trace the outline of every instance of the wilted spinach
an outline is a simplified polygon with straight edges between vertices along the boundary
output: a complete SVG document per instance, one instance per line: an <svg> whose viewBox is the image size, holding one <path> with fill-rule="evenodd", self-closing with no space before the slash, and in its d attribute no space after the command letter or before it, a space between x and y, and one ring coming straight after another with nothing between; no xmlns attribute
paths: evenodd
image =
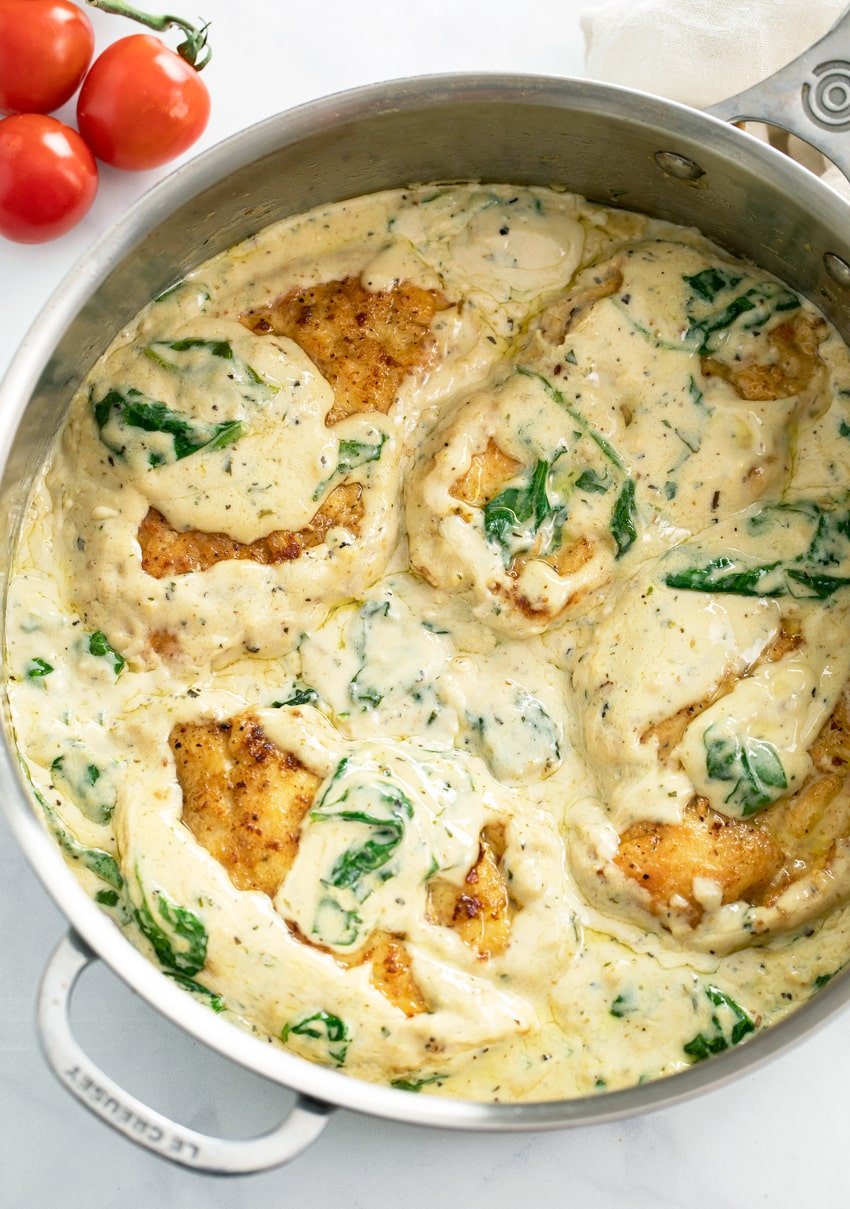
<svg viewBox="0 0 850 1209"><path fill-rule="evenodd" d="M710 985L704 988L706 995L714 1007L726 1009L731 1015L733 1020L732 1028L728 1031L724 1029L716 1012L711 1015L712 1032L700 1032L690 1041L683 1046L684 1052L695 1061L701 1061L726 1050L742 1041L744 1037L755 1031L756 1024L746 1011L731 997L717 987Z"/></svg>
<svg viewBox="0 0 850 1209"><path fill-rule="evenodd" d="M723 733L716 722L704 732L703 740L706 752L706 769L709 779L735 783L725 801L739 808L741 816L746 818L772 803L788 786L787 778L776 748L768 741L747 735L742 739L735 733Z"/></svg>
<svg viewBox="0 0 850 1209"><path fill-rule="evenodd" d="M532 548L539 537L544 538L539 553L542 557L558 549L567 512L565 505L551 503L548 491L549 474L560 453L551 460L538 460L526 484L508 487L486 503L484 509L484 530L487 538L501 549L504 563L509 566L514 556Z"/></svg>
<svg viewBox="0 0 850 1209"><path fill-rule="evenodd" d="M136 869L140 903L131 903L132 913L141 931L150 942L160 963L165 969L190 978L202 969L206 962L208 939L207 931L197 915L172 901L163 891L157 891L155 896L159 916L165 928L156 919L144 891L139 874Z"/></svg>
<svg viewBox="0 0 850 1209"><path fill-rule="evenodd" d="M318 484L313 493L312 500L317 501L334 480L344 477L357 467L379 460L384 446L389 438L386 433L381 433L380 440L374 443L362 442L351 440L340 440L338 448L338 461L335 470L325 479Z"/></svg>
<svg viewBox="0 0 850 1209"><path fill-rule="evenodd" d="M679 589L760 597L791 596L797 598L824 600L843 587L850 586L850 576L832 574L821 569L842 566L850 570L850 510L805 500L787 504L770 504L749 518L748 529L756 534L789 517L801 517L815 528L806 548L795 556L764 563L749 564L744 556L720 554L704 563L666 574L664 581L667 586Z"/></svg>
<svg viewBox="0 0 850 1209"><path fill-rule="evenodd" d="M320 1010L296 1022L285 1025L281 1033L281 1038L285 1043L290 1036L304 1037L325 1043L328 1055L337 1066L342 1066L345 1062L350 1041L350 1035L344 1021L335 1014ZM337 1049L332 1049L330 1045L335 1045Z"/></svg>
<svg viewBox="0 0 850 1209"><path fill-rule="evenodd" d="M89 635L88 648L89 653L97 657L106 658L111 661L116 680L126 666L126 661L122 655L112 647L105 635L102 631L95 631Z"/></svg>
<svg viewBox="0 0 850 1209"><path fill-rule="evenodd" d="M757 283L737 296L728 297L745 279L720 268L709 268L697 274L682 278L691 288L693 296L686 312L689 326L685 333L686 341L697 344L697 352L702 356L710 356L719 348L718 334L731 328L742 315L749 315L743 326L744 330L753 330L761 327L775 314L799 309L799 298L779 282L766 281Z"/></svg>
<svg viewBox="0 0 850 1209"><path fill-rule="evenodd" d="M135 388L128 388L122 391L113 387L97 402L92 399L93 412L102 443L119 457L124 458L128 442L134 438L134 432L161 433L172 437L173 460L181 460L203 449L217 449L232 443L242 435L245 426L240 420L225 421L215 424L194 420L167 407L164 403L150 398ZM147 456L148 464L152 467L160 466L170 460L160 451L150 450Z"/></svg>

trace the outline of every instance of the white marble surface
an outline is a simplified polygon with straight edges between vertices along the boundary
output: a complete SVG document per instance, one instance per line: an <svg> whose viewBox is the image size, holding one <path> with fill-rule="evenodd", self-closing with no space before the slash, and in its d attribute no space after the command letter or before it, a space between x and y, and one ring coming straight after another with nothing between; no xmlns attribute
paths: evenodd
<svg viewBox="0 0 850 1209"><path fill-rule="evenodd" d="M827 1209L847 1205L845 1088L850 1084L850 1015L844 1013L801 1046L725 1090L650 1117L566 1133L488 1136L413 1129L339 1112L318 1143L292 1166L263 1176L225 1181L185 1173L133 1147L86 1113L52 1080L37 1048L33 1019L34 988L44 961L65 928L61 918L0 823L0 1209L112 1209L182 1209L286 1205L298 1209L428 1209L486 1200L490 1209L505 1209L518 1203L591 1209L756 1209L790 1209L816 1200ZM202 0L198 6L213 23L215 59L206 76L215 106L204 147L282 108L348 86L410 74L450 70L502 70L582 74L582 48L577 19L585 0L431 0L428 6L399 5L397 0L323 0L310 6L259 0ZM284 1091L233 1067L164 1022L104 970L95 968L82 985L74 1017L77 1032L96 1060L144 1100L198 1128L244 1137L272 1126L290 1098ZM106 170L96 205L81 228L54 244L26 248L0 242L0 373L50 292L87 246L163 173L120 174ZM129 32L123 22L92 14L101 42Z"/></svg>

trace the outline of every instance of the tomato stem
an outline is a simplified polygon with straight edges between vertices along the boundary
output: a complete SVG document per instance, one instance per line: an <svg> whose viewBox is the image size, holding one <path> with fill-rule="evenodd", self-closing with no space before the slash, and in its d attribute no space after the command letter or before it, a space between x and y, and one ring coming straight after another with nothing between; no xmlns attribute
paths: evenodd
<svg viewBox="0 0 850 1209"><path fill-rule="evenodd" d="M207 38L208 22L198 28L180 17L169 14L158 16L141 11L123 0L85 0L89 5L107 13L123 16L140 23L158 32L163 32L173 28L181 30L185 37L176 49L178 54L197 71L201 71L209 62L212 54Z"/></svg>

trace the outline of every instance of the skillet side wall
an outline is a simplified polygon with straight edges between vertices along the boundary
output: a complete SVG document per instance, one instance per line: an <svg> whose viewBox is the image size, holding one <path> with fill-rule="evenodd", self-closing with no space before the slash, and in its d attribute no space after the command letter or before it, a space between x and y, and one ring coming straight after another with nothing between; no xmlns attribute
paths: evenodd
<svg viewBox="0 0 850 1209"><path fill-rule="evenodd" d="M850 260L850 208L835 194L766 145L689 109L630 91L576 81L495 77L433 77L358 90L272 118L207 152L158 186L76 267L34 325L0 390L0 457L6 460L0 491L4 581L10 552L29 490L74 391L116 334L149 300L204 261L276 221L315 206L382 189L435 180L484 180L561 186L596 201L695 226L733 253L754 260L808 296L850 339L850 312L844 290L827 275L823 259L827 251ZM3 701L7 753L0 752L5 808L19 835L33 830L30 804L17 778L6 694ZM713 1064L715 1077L744 1069L807 1030L801 1019ZM716 1080L697 1070L675 1078L680 1090L649 1088L610 1115L676 1099ZM671 151L695 160L705 173L689 183L666 175L654 160L658 151ZM796 1014L812 1024L825 1018L848 994L837 979L815 1005ZM86 936L91 905L80 892L55 894L61 907ZM556 1121L531 1109L523 1124L556 1124L581 1114L562 1111ZM27 842L28 856L48 883Z"/></svg>
<svg viewBox="0 0 850 1209"><path fill-rule="evenodd" d="M431 181L480 180L561 186L596 201L695 226L734 254L752 259L808 296L850 339L850 314L845 293L827 274L822 259L827 251L850 259L850 208L827 189L844 222L830 222L829 206L812 206L799 184L815 183L807 172L756 140L692 110L637 93L590 83L516 77L427 78L361 90L275 117L219 145L152 191L112 234L117 254L93 270L90 256L73 271L80 279L91 273L92 292L63 332L59 331L13 443L0 489L7 504L4 539L14 531L25 491L60 423L64 405L118 331L154 296L208 259L271 223L312 207L378 190ZM657 151L672 151L695 160L705 172L696 182L668 177L654 160Z"/></svg>

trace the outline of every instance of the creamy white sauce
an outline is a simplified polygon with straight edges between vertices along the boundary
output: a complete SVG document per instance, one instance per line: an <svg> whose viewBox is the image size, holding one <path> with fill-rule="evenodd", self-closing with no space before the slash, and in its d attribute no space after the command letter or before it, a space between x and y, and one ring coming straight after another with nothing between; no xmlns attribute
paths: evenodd
<svg viewBox="0 0 850 1209"><path fill-rule="evenodd" d="M722 902L711 878L693 887L705 913L697 927L663 932L637 887L613 865L621 832L635 822L676 822L696 791L729 818L748 811L706 753L770 747L782 764L767 793L778 799L810 775L809 749L850 674L846 638L849 589L814 591L812 575L850 576L850 544L839 522L850 479L850 355L833 332L820 347L822 364L798 396L747 403L723 377L702 374L701 355L732 367L752 356L771 361L770 333L788 313L812 309L756 269L730 262L697 234L541 189L459 185L362 198L284 222L211 262L123 331L71 405L67 424L33 497L11 580L7 626L12 706L22 755L49 825L88 889L153 957L151 935L170 946L172 974L245 1026L355 1075L447 1095L519 1100L580 1095L674 1072L783 1017L849 958L850 855L838 844L827 890L796 882L772 908ZM298 855L274 898L240 889L181 821L182 798L167 740L176 722L229 717L252 707L268 736L323 781L300 832ZM406 379L388 415L366 412L326 426L334 390L292 340L251 334L236 319L289 290L350 275L377 291L403 280L441 291L453 305L435 316L436 358ZM365 512L359 535L338 528L296 560L270 566L227 560L205 571L155 580L141 569L137 529L151 507L177 528L222 532L243 543L304 526L340 482L359 483ZM509 944L485 960L455 931L428 918L428 881L436 875L460 887L478 855L481 830L500 825L512 910ZM429 1011L407 1017L370 981L370 968L335 961L378 929L403 937ZM501 487L516 524L452 492L490 442L520 467ZM744 595L676 586L719 557L739 571L772 563L771 595ZM559 338L545 337L545 313L567 289L589 288L615 268L623 281ZM649 728L708 695L726 675L742 678L686 728L671 761L660 762ZM781 662L752 667L792 616L804 643ZM186 422L153 432L127 409L154 401ZM378 833L387 858L370 872L337 876ZM151 649L152 631L179 632L182 658L169 661ZM719 327L712 290L751 302ZM580 566L559 569L554 553L584 539L590 554ZM800 559L819 540L820 571Z"/></svg>

